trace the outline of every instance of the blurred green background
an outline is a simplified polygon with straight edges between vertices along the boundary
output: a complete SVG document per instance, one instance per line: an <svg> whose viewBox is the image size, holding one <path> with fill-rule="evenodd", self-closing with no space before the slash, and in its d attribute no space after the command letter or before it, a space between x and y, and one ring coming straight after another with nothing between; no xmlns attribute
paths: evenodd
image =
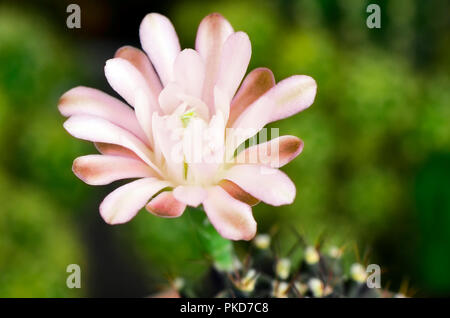
<svg viewBox="0 0 450 318"><path fill-rule="evenodd" d="M318 95L312 107L300 114L272 125L280 128L280 134L295 134L305 141L304 153L284 169L297 185L297 197L293 205L275 208L260 203L253 211L261 233L277 230L281 249L288 249L293 238L291 228L301 232L311 244L323 235L327 244L344 246L353 259L354 247L370 254L370 261L381 265L383 272L382 283L395 291L408 284L407 294L414 296L450 296L450 105L450 3L446 1L397 0L393 1L302 0L174 1L157 3L150 1L44 1L23 2L1 1L0 9L0 297L146 296L160 289L170 277L181 276L194 280L209 266L200 253L189 215L173 220L162 219L142 212L128 224L114 227L104 224L98 213L98 206L103 197L116 186L92 187L84 184L71 173L71 165L74 157L94 152L93 145L71 138L62 127L63 120L56 107L59 96L76 85L92 86L113 94L103 75L104 62L121 46L128 44L139 46L138 27L145 14L154 11L167 15L173 21L183 47L193 47L197 27L203 16L214 11L222 13L236 29L247 32L252 42L253 52L250 69L265 65L273 70L277 80L296 74L308 74L318 82ZM82 267L82 289L67 289L66 266L73 263ZM366 7L371 2L381 6L381 29L368 29ZM73 2L81 6L81 29L68 29L66 7Z"/></svg>

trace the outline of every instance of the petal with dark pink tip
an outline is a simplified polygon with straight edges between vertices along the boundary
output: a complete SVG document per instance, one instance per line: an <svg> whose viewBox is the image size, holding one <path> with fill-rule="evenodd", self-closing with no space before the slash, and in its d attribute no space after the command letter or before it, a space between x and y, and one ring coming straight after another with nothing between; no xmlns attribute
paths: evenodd
<svg viewBox="0 0 450 318"><path fill-rule="evenodd" d="M127 148L117 145L108 143L96 142L94 144L96 148L101 154L105 155L118 156L130 158L138 160L141 160L135 153Z"/></svg>
<svg viewBox="0 0 450 318"><path fill-rule="evenodd" d="M219 186L223 188L229 194L234 198L247 204L251 206L253 206L260 202L261 201L257 199L246 192L236 184L229 180L224 179L219 182Z"/></svg>
<svg viewBox="0 0 450 318"><path fill-rule="evenodd" d="M140 160L116 156L100 155L88 155L75 158L72 168L74 174L84 182L90 185L105 185L117 180L133 178L155 177L157 175L150 167Z"/></svg>
<svg viewBox="0 0 450 318"><path fill-rule="evenodd" d="M266 203L274 206L278 206L292 203L296 194L296 190L295 186L288 176L278 169L271 168L259 165L235 165L227 171L224 178L229 180L235 183L245 191L254 197Z"/></svg>
<svg viewBox="0 0 450 318"><path fill-rule="evenodd" d="M58 108L62 115L67 117L75 115L88 115L100 117L105 119L116 125L128 130L138 137L143 141L147 142L147 136L141 128L134 113L133 109L119 100L99 90L87 87L80 86L72 89L63 94L59 101Z"/></svg>
<svg viewBox="0 0 450 318"><path fill-rule="evenodd" d="M223 45L221 61L216 85L222 89L229 98L231 100L235 94L246 72L251 56L251 44L248 35L243 32L236 32L229 36Z"/></svg>
<svg viewBox="0 0 450 318"><path fill-rule="evenodd" d="M162 85L158 76L154 70L152 65L146 54L142 51L134 47L130 46L124 46L115 52L115 57L124 59L129 61L142 75L146 80L153 95L156 99L162 89Z"/></svg>
<svg viewBox="0 0 450 318"><path fill-rule="evenodd" d="M241 86L233 99L231 103L229 120L228 121L227 127L231 127L235 121L245 109L271 88L275 86L275 81L274 76L271 70L267 68L257 68L250 72L245 78Z"/></svg>
<svg viewBox="0 0 450 318"><path fill-rule="evenodd" d="M200 24L197 33L195 45L196 51L198 52L205 62L206 74L203 91L203 99L210 108L210 114L214 114L213 101L214 103L214 87L216 83L221 61L223 45L229 36L234 32L232 27L228 21L221 15L217 13L212 13L204 18Z"/></svg>
<svg viewBox="0 0 450 318"><path fill-rule="evenodd" d="M271 140L267 142L252 146L239 153L235 159L235 163L240 164L262 164L274 168L282 167L291 161L300 154L303 149L304 144L302 140L294 136L286 135Z"/></svg>
<svg viewBox="0 0 450 318"><path fill-rule="evenodd" d="M144 50L148 55L160 78L163 85L165 85L173 80L173 64L180 50L180 46L177 34L172 24L168 18L158 13L151 13L146 15L141 23L139 32L141 44Z"/></svg>
<svg viewBox="0 0 450 318"><path fill-rule="evenodd" d="M107 224L121 224L129 221L145 206L152 196L153 196L158 192L166 187L170 186L170 183L166 181L162 181L155 178L144 178L132 182L118 188L109 194L102 202L100 206L100 214Z"/></svg>
<svg viewBox="0 0 450 318"><path fill-rule="evenodd" d="M239 131L238 145L254 135L255 131L257 132L269 123L291 116L307 108L313 103L316 93L316 82L311 77L303 75L296 75L288 78L280 82L274 87L269 90L252 104L245 109L233 124L233 128ZM248 130L248 134L241 134L242 130Z"/></svg>
<svg viewBox="0 0 450 318"><path fill-rule="evenodd" d="M208 197L203 203L204 208L209 220L219 233L222 236L227 239L234 240L250 240L255 236L257 227L256 221L254 220L250 206L240 201L235 199L223 189L219 186L216 186L208 189Z"/></svg>
<svg viewBox="0 0 450 318"><path fill-rule="evenodd" d="M170 191L164 191L159 194L150 201L146 206L147 211L155 215L162 217L169 218L173 218L181 216L186 208L185 204L177 200Z"/></svg>
<svg viewBox="0 0 450 318"><path fill-rule="evenodd" d="M159 106L157 98L151 91L147 82L141 73L129 61L122 58L114 58L107 61L105 67L105 74L108 81L112 88L124 98L128 103L134 107L136 115L141 127L144 131L149 139L150 141L152 137L151 122L151 117L153 112L159 112Z"/></svg>
<svg viewBox="0 0 450 318"><path fill-rule="evenodd" d="M108 121L98 117L81 115L77 115L69 118L64 124L64 128L73 136L77 138L94 142L97 142L115 144L130 149L152 168L159 173L161 172L154 164L152 161L153 153L146 145L131 133L115 125Z"/></svg>

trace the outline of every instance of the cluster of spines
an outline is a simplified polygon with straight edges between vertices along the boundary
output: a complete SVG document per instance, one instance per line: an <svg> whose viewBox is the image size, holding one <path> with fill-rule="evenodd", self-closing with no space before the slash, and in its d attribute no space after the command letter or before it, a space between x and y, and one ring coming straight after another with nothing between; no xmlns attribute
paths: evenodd
<svg viewBox="0 0 450 318"><path fill-rule="evenodd" d="M213 285L212 294L208 295L201 287L196 289L197 293L192 291L188 292L184 285L177 285L181 296L193 297L198 295L216 297L235 297L239 298L254 297L262 298L273 297L277 298L332 297L349 297L353 298L372 297L403 297L403 295L393 293L381 288L369 288L366 282L368 274L364 265L357 261L346 268L342 259L344 249L332 245L326 249L322 248L320 244L314 245L306 245L303 240L294 247L301 249L302 253L301 261L294 264L290 257L277 257L275 252L271 248L272 238L267 234L259 234L254 238L250 251L242 261L236 258L233 271L229 272L221 271L213 268L205 280L210 280L214 283L200 285Z"/></svg>

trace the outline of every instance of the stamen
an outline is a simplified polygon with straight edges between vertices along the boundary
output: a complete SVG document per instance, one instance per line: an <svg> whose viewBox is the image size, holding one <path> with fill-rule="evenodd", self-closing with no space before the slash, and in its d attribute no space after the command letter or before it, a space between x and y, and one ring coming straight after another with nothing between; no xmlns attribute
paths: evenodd
<svg viewBox="0 0 450 318"><path fill-rule="evenodd" d="M188 126L191 119L191 118L195 116L196 114L194 109L192 109L188 111L181 115L180 119L181 119L184 128L186 128Z"/></svg>

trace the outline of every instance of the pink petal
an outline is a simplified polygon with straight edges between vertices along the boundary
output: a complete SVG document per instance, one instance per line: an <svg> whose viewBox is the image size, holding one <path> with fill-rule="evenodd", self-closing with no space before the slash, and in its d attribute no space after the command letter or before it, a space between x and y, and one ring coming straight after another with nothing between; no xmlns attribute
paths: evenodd
<svg viewBox="0 0 450 318"><path fill-rule="evenodd" d="M87 155L75 159L72 168L73 171L76 176L89 185L105 185L118 180L132 178L154 177L157 175L150 167L140 160L116 156L100 155Z"/></svg>
<svg viewBox="0 0 450 318"><path fill-rule="evenodd" d="M161 217L172 218L178 217L182 215L186 207L186 205L176 200L171 191L164 191L159 194L149 202L146 206L147 211L153 214Z"/></svg>
<svg viewBox="0 0 450 318"><path fill-rule="evenodd" d="M222 56L216 85L222 89L228 96L230 101L235 94L246 72L251 56L251 44L247 34L243 32L236 32L229 36L223 46L222 52Z"/></svg>
<svg viewBox="0 0 450 318"><path fill-rule="evenodd" d="M247 204L251 206L253 206L260 202L260 201L246 192L241 188L237 185L229 180L224 179L219 182L219 186L221 187L229 194L234 198Z"/></svg>
<svg viewBox="0 0 450 318"><path fill-rule="evenodd" d="M183 86L175 82L169 82L164 88L159 96L159 103L164 114L171 114L182 104L180 103L185 103L191 107L195 109L195 113L200 117L206 121L210 120L209 119L209 109L200 98L194 97L193 95L189 95L184 92Z"/></svg>
<svg viewBox="0 0 450 318"><path fill-rule="evenodd" d="M164 86L173 79L173 64L180 50L180 46L178 38L174 28L169 19L162 15L157 13L150 13L145 16L140 26L140 39L142 47L149 57L157 72Z"/></svg>
<svg viewBox="0 0 450 318"><path fill-rule="evenodd" d="M196 184L208 184L215 181L217 172L223 163L224 153L224 143L225 123L223 117L219 114L215 114L206 126L205 121L193 118L189 125L184 131L184 151L186 163L188 162L187 179L192 181Z"/></svg>
<svg viewBox="0 0 450 318"><path fill-rule="evenodd" d="M112 88L122 96L130 105L134 106L137 118L142 128L151 141L151 117L153 112L159 112L159 107L157 97L151 91L147 82L141 73L129 61L122 58L114 58L107 61L105 67L105 74L108 81Z"/></svg>
<svg viewBox="0 0 450 318"><path fill-rule="evenodd" d="M141 160L134 152L128 149L118 145L106 143L96 142L94 144L96 148L101 154L105 155L118 156L130 158L138 160Z"/></svg>
<svg viewBox="0 0 450 318"><path fill-rule="evenodd" d="M199 98L201 98L203 87L205 75L205 66L203 61L199 54L194 50L190 49L186 49L181 51L177 57L174 64L174 79L177 84L183 88L183 93Z"/></svg>
<svg viewBox="0 0 450 318"><path fill-rule="evenodd" d="M196 207L202 203L205 199L207 195L207 191L203 188L198 186L178 186L173 190L173 194L176 199L190 206Z"/></svg>
<svg viewBox="0 0 450 318"><path fill-rule="evenodd" d="M80 115L76 115L69 118L64 124L64 128L72 135L77 138L94 142L97 142L115 144L130 149L152 168L160 174L159 170L152 161L153 154L146 145L131 133L101 118L92 116Z"/></svg>
<svg viewBox="0 0 450 318"><path fill-rule="evenodd" d="M223 117L223 118L225 125L228 121L229 116L230 108L231 97L226 93L218 86L214 86L214 102L215 110L216 114L220 113Z"/></svg>
<svg viewBox="0 0 450 318"><path fill-rule="evenodd" d="M300 154L303 149L304 144L298 137L286 135L276 138L264 143L252 146L239 153L235 158L235 162L239 164L243 163L248 164L263 164L273 168L278 168L283 166L291 161Z"/></svg>
<svg viewBox="0 0 450 318"><path fill-rule="evenodd" d="M170 186L169 182L159 180L155 178L144 178L132 182L118 188L109 194L103 201L100 206L100 213L105 222L112 225L125 223L132 219L139 211L140 209L144 207L151 197L164 188Z"/></svg>
<svg viewBox="0 0 450 318"><path fill-rule="evenodd" d="M196 50L204 60L206 69L206 74L203 91L203 99L210 108L210 114L214 114L213 102L214 102L213 90L216 83L221 61L222 51L223 45L228 37L233 33L233 29L229 22L224 17L217 13L213 13L205 17L200 24L197 33L195 46Z"/></svg>
<svg viewBox="0 0 450 318"><path fill-rule="evenodd" d="M296 190L295 186L289 178L281 170L258 165L235 165L226 172L224 179L227 179L235 183L245 191L254 197L268 204L276 206L288 204L291 204L295 198Z"/></svg>
<svg viewBox="0 0 450 318"><path fill-rule="evenodd" d="M128 130L145 142L147 141L147 137L137 121L134 111L128 106L119 100L96 89L79 86L67 91L59 100L58 108L62 115L68 117L74 115L90 115L103 118L123 128Z"/></svg>
<svg viewBox="0 0 450 318"><path fill-rule="evenodd" d="M198 116L207 122L209 119L209 109L207 105L200 99L190 95L185 94L181 94L178 96L180 100L193 108L195 108L195 112L197 116Z"/></svg>
<svg viewBox="0 0 450 318"><path fill-rule="evenodd" d="M317 87L315 81L311 77L303 75L296 75L288 78L280 82L268 91L251 105L247 107L245 111L240 115L233 125L239 135L237 146L250 137L260 130L267 124L293 115L303 110L308 107L313 103L315 96ZM242 133L242 129L247 130L247 133Z"/></svg>
<svg viewBox="0 0 450 318"><path fill-rule="evenodd" d="M142 75L146 80L153 95L153 96L157 97L160 93L162 89L162 85L158 76L154 70L152 65L146 54L142 51L138 49L131 46L124 46L115 52L115 57L124 59L129 61Z"/></svg>
<svg viewBox="0 0 450 318"><path fill-rule="evenodd" d="M274 76L271 70L267 68L257 68L252 71L247 75L238 91L232 101L231 105L230 114L227 126L231 127L236 119L238 118L245 109L271 88L275 86L275 81Z"/></svg>
<svg viewBox="0 0 450 318"><path fill-rule="evenodd" d="M183 85L186 86L186 84L181 85L175 82L171 82L166 85L159 96L159 104L165 115L169 115L175 112L175 110L182 104L180 103L185 103L191 107L195 109L195 113L200 117L207 121L209 120L209 109L203 101L199 98L184 93Z"/></svg>
<svg viewBox="0 0 450 318"><path fill-rule="evenodd" d="M219 186L215 186L208 190L208 197L203 203L204 208L210 222L224 238L232 240L250 240L255 236L257 226L252 214L252 211L249 205L235 199Z"/></svg>
<svg viewBox="0 0 450 318"><path fill-rule="evenodd" d="M164 162L166 167L166 173L168 177L177 182L183 182L184 180L185 171L182 148L182 142L175 136L177 132L181 134L181 129L176 127L169 127L170 118L161 117L155 113L153 117L153 125L154 149L156 158L158 163ZM160 157L164 155L164 160ZM181 127L181 120L180 125Z"/></svg>
<svg viewBox="0 0 450 318"><path fill-rule="evenodd" d="M182 90L180 86L176 83L174 82L169 82L164 88L158 98L160 106L164 114L170 115L171 114L175 111L178 106L180 106L181 102L180 98L178 97L180 93Z"/></svg>

